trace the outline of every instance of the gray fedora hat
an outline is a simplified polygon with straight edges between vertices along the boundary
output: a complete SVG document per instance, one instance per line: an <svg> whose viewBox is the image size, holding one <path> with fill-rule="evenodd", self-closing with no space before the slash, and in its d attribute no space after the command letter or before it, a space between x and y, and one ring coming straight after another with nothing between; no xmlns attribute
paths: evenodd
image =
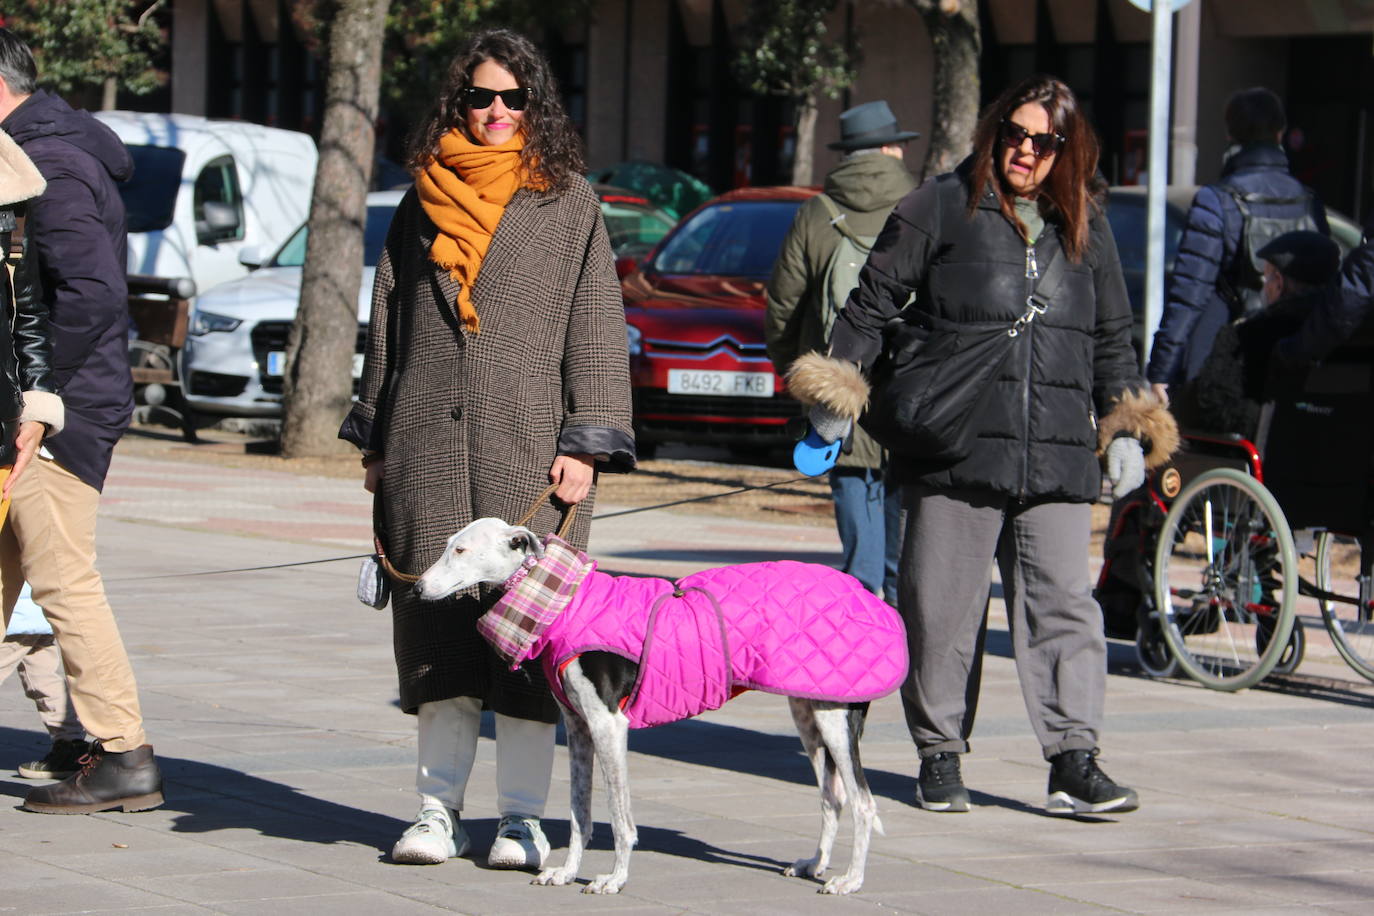
<svg viewBox="0 0 1374 916"><path fill-rule="evenodd" d="M850 108L840 115L841 140L827 144L830 149L850 151L875 147L907 141L920 136L918 132L899 130L896 117L885 100L877 100Z"/></svg>

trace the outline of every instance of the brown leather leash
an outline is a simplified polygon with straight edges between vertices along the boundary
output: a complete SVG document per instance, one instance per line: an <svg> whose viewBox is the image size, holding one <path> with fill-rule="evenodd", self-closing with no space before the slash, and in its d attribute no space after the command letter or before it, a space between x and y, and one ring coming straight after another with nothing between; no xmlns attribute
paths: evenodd
<svg viewBox="0 0 1374 916"><path fill-rule="evenodd" d="M379 534L380 527L377 523L377 508L380 503L380 490L374 497L374 547L378 563L389 578L397 582L413 583L419 580L420 576L402 572L393 565L387 555ZM558 487L556 483L550 485L537 497L528 510L514 525L520 527L526 527L547 500L551 497ZM563 520L556 533L558 537L565 538L575 518L577 505L573 504L565 508Z"/></svg>

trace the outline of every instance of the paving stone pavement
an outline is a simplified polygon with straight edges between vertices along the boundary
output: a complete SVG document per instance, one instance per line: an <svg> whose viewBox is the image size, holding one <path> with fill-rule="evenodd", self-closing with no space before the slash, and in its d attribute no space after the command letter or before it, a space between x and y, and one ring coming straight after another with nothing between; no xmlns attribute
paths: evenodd
<svg viewBox="0 0 1374 916"><path fill-rule="evenodd" d="M1374 909L1374 691L1321 652L1316 630L1298 680L1232 695L1140 677L1130 645L1112 644L1103 765L1114 778L1139 790L1142 808L1124 816L1069 820L1041 815L1047 772L1026 721L999 601L994 602L978 725L963 769L976 807L966 815L934 815L911 806L916 760L895 696L874 703L862 750L887 835L875 837L863 891L849 898L820 897L815 881L782 877L781 867L812 852L818 823L817 791L781 699L750 693L699 719L632 734L630 770L639 841L626 890L612 898L528 885L528 875L487 869L482 860L495 831L494 752L487 723L464 813L476 855L427 868L392 865L387 850L413 814L414 725L397 707L387 616L353 600L357 561L191 576L179 574L325 559L361 552L368 541L368 500L353 481L234 469L118 453L101 512L100 564L139 678L146 724L167 778L167 805L149 813L59 817L25 813L17 806L30 785L13 768L47 747L37 716L15 681L0 688L0 854L0 913L155 912L162 913L635 913L770 914L819 913L1367 913ZM830 530L656 511L608 519L593 526L592 550L606 570L677 575L719 563L786 557L833 562L838 546ZM560 743L546 828L556 854L567 843L568 762ZM594 809L598 830L584 863L584 879L611 865L610 833L599 780ZM843 821L836 861L848 861L848 823Z"/></svg>

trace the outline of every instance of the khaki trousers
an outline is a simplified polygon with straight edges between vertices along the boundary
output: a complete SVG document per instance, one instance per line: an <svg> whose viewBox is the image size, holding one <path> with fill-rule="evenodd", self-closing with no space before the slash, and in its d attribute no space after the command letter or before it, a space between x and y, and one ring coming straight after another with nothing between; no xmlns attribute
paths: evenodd
<svg viewBox="0 0 1374 916"><path fill-rule="evenodd" d="M33 601L43 608L61 649L73 704L89 735L115 754L132 750L146 743L133 672L95 565L95 534L99 492L51 460L39 457L32 462L12 492L8 520L0 531L0 592L4 619L7 624L24 581L30 582Z"/></svg>
<svg viewBox="0 0 1374 916"><path fill-rule="evenodd" d="M52 740L81 740L85 733L67 689L61 654L52 635L23 635L0 638L0 684L17 668L26 695L35 702L38 712Z"/></svg>

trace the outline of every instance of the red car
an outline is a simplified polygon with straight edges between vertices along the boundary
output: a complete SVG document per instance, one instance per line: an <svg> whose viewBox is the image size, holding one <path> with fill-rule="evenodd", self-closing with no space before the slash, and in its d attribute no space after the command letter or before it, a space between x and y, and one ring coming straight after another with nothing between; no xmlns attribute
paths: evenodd
<svg viewBox="0 0 1374 916"><path fill-rule="evenodd" d="M685 217L622 282L628 332L637 442L642 455L648 456L658 442L721 443L746 451L782 446L791 440L784 424L800 412L767 358L764 340L764 288L784 238L801 203L818 192L815 188L776 187L739 189L710 200Z"/></svg>

